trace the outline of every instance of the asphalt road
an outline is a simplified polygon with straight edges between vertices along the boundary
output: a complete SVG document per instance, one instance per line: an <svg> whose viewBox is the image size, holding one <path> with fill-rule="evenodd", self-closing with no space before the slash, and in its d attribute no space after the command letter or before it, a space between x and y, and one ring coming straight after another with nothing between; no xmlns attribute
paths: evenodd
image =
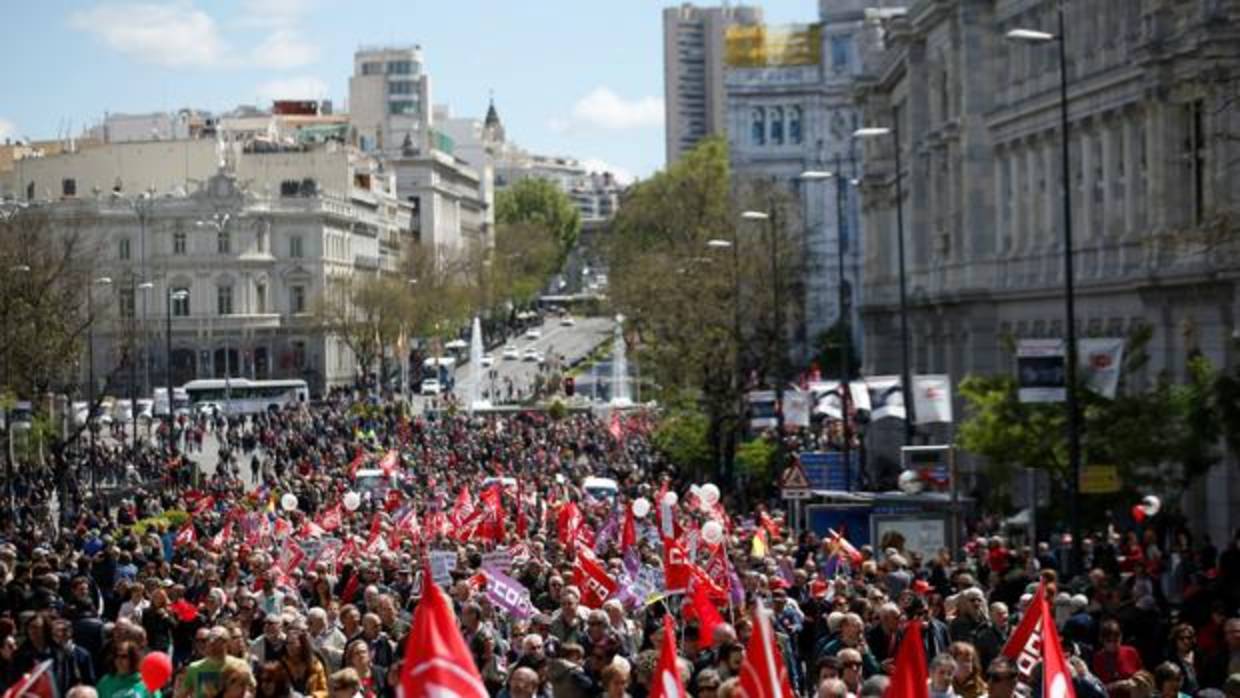
<svg viewBox="0 0 1240 698"><path fill-rule="evenodd" d="M507 345L516 347L520 354L532 348L544 354L549 368L560 362L562 366L572 365L590 354L598 346L612 341L615 326L612 318L592 317L588 318L576 318L573 325L563 325L559 318L549 318L540 326L540 338L532 339L525 335L509 340ZM535 376L539 373L540 365L535 361L502 358L503 347L497 347L489 353L493 358L493 366L482 369L484 391L492 385L506 397L506 379L510 379L516 389L527 395L532 388ZM454 395L463 400L467 399L470 385L478 368L467 362L456 369ZM420 396L414 399L415 408L423 408L430 402L429 398Z"/></svg>

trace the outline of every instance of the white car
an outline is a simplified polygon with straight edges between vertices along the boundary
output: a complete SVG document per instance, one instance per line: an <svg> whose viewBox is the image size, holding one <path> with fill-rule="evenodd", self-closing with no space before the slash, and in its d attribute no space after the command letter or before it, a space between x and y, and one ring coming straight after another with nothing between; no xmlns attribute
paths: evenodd
<svg viewBox="0 0 1240 698"><path fill-rule="evenodd" d="M522 355L522 361L539 361L540 353L536 349L530 348L524 351Z"/></svg>
<svg viewBox="0 0 1240 698"><path fill-rule="evenodd" d="M569 315L566 315L561 318L560 323L561 326L571 326L575 325L575 320L573 316Z"/></svg>
<svg viewBox="0 0 1240 698"><path fill-rule="evenodd" d="M520 350L514 345L506 345L502 351L502 358L505 360L516 360L520 358Z"/></svg>
<svg viewBox="0 0 1240 698"><path fill-rule="evenodd" d="M222 404L214 401L205 401L194 404L194 409L197 416L211 418L222 415L224 411Z"/></svg>
<svg viewBox="0 0 1240 698"><path fill-rule="evenodd" d="M439 380L435 378L427 378L422 381L420 385L420 394L425 395L439 395L441 391L441 386Z"/></svg>
<svg viewBox="0 0 1240 698"><path fill-rule="evenodd" d="M484 355L481 359L481 366L485 368L493 366L494 362L494 357L490 355Z"/></svg>
<svg viewBox="0 0 1240 698"><path fill-rule="evenodd" d="M534 327L526 331L525 336L527 339L536 340L541 338L542 334L540 328Z"/></svg>

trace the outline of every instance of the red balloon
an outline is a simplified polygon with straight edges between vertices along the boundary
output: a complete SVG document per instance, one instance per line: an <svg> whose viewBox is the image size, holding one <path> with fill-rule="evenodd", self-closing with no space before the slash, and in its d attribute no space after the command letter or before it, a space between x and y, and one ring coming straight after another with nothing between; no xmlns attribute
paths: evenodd
<svg viewBox="0 0 1240 698"><path fill-rule="evenodd" d="M172 676L172 663L170 657L165 652L150 652L142 660L140 664L140 672L142 680L147 689L152 693L163 687Z"/></svg>
<svg viewBox="0 0 1240 698"><path fill-rule="evenodd" d="M1137 524L1142 524L1146 517L1146 512L1141 504L1137 504L1132 507L1131 512L1132 517Z"/></svg>

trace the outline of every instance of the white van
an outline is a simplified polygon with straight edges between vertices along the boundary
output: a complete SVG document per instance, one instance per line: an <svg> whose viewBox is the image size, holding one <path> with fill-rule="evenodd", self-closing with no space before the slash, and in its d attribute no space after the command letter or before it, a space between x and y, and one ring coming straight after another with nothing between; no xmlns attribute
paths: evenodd
<svg viewBox="0 0 1240 698"><path fill-rule="evenodd" d="M397 486L397 477L394 473L392 476L385 475L383 469L373 468L363 468L357 470L354 477L353 490L364 497L366 492L370 492L373 501L381 501L386 497L388 490Z"/></svg>
<svg viewBox="0 0 1240 698"><path fill-rule="evenodd" d="M614 502L618 494L618 484L614 479L598 477L586 477L582 483L582 487L593 499L604 499L610 502Z"/></svg>

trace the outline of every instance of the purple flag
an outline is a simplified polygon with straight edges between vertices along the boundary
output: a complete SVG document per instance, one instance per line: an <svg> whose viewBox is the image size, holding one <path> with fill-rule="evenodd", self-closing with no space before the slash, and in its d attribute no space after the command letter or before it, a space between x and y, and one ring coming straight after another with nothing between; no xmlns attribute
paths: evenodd
<svg viewBox="0 0 1240 698"><path fill-rule="evenodd" d="M614 537L619 526L619 520L616 511L613 509L604 523L599 529L595 539L594 552L599 555L603 554L613 537Z"/></svg>
<svg viewBox="0 0 1240 698"><path fill-rule="evenodd" d="M496 606L506 611L514 618L525 619L532 617L535 611L530 600L528 590L519 582L509 577L497 568L488 566L481 569L487 579L487 596Z"/></svg>

